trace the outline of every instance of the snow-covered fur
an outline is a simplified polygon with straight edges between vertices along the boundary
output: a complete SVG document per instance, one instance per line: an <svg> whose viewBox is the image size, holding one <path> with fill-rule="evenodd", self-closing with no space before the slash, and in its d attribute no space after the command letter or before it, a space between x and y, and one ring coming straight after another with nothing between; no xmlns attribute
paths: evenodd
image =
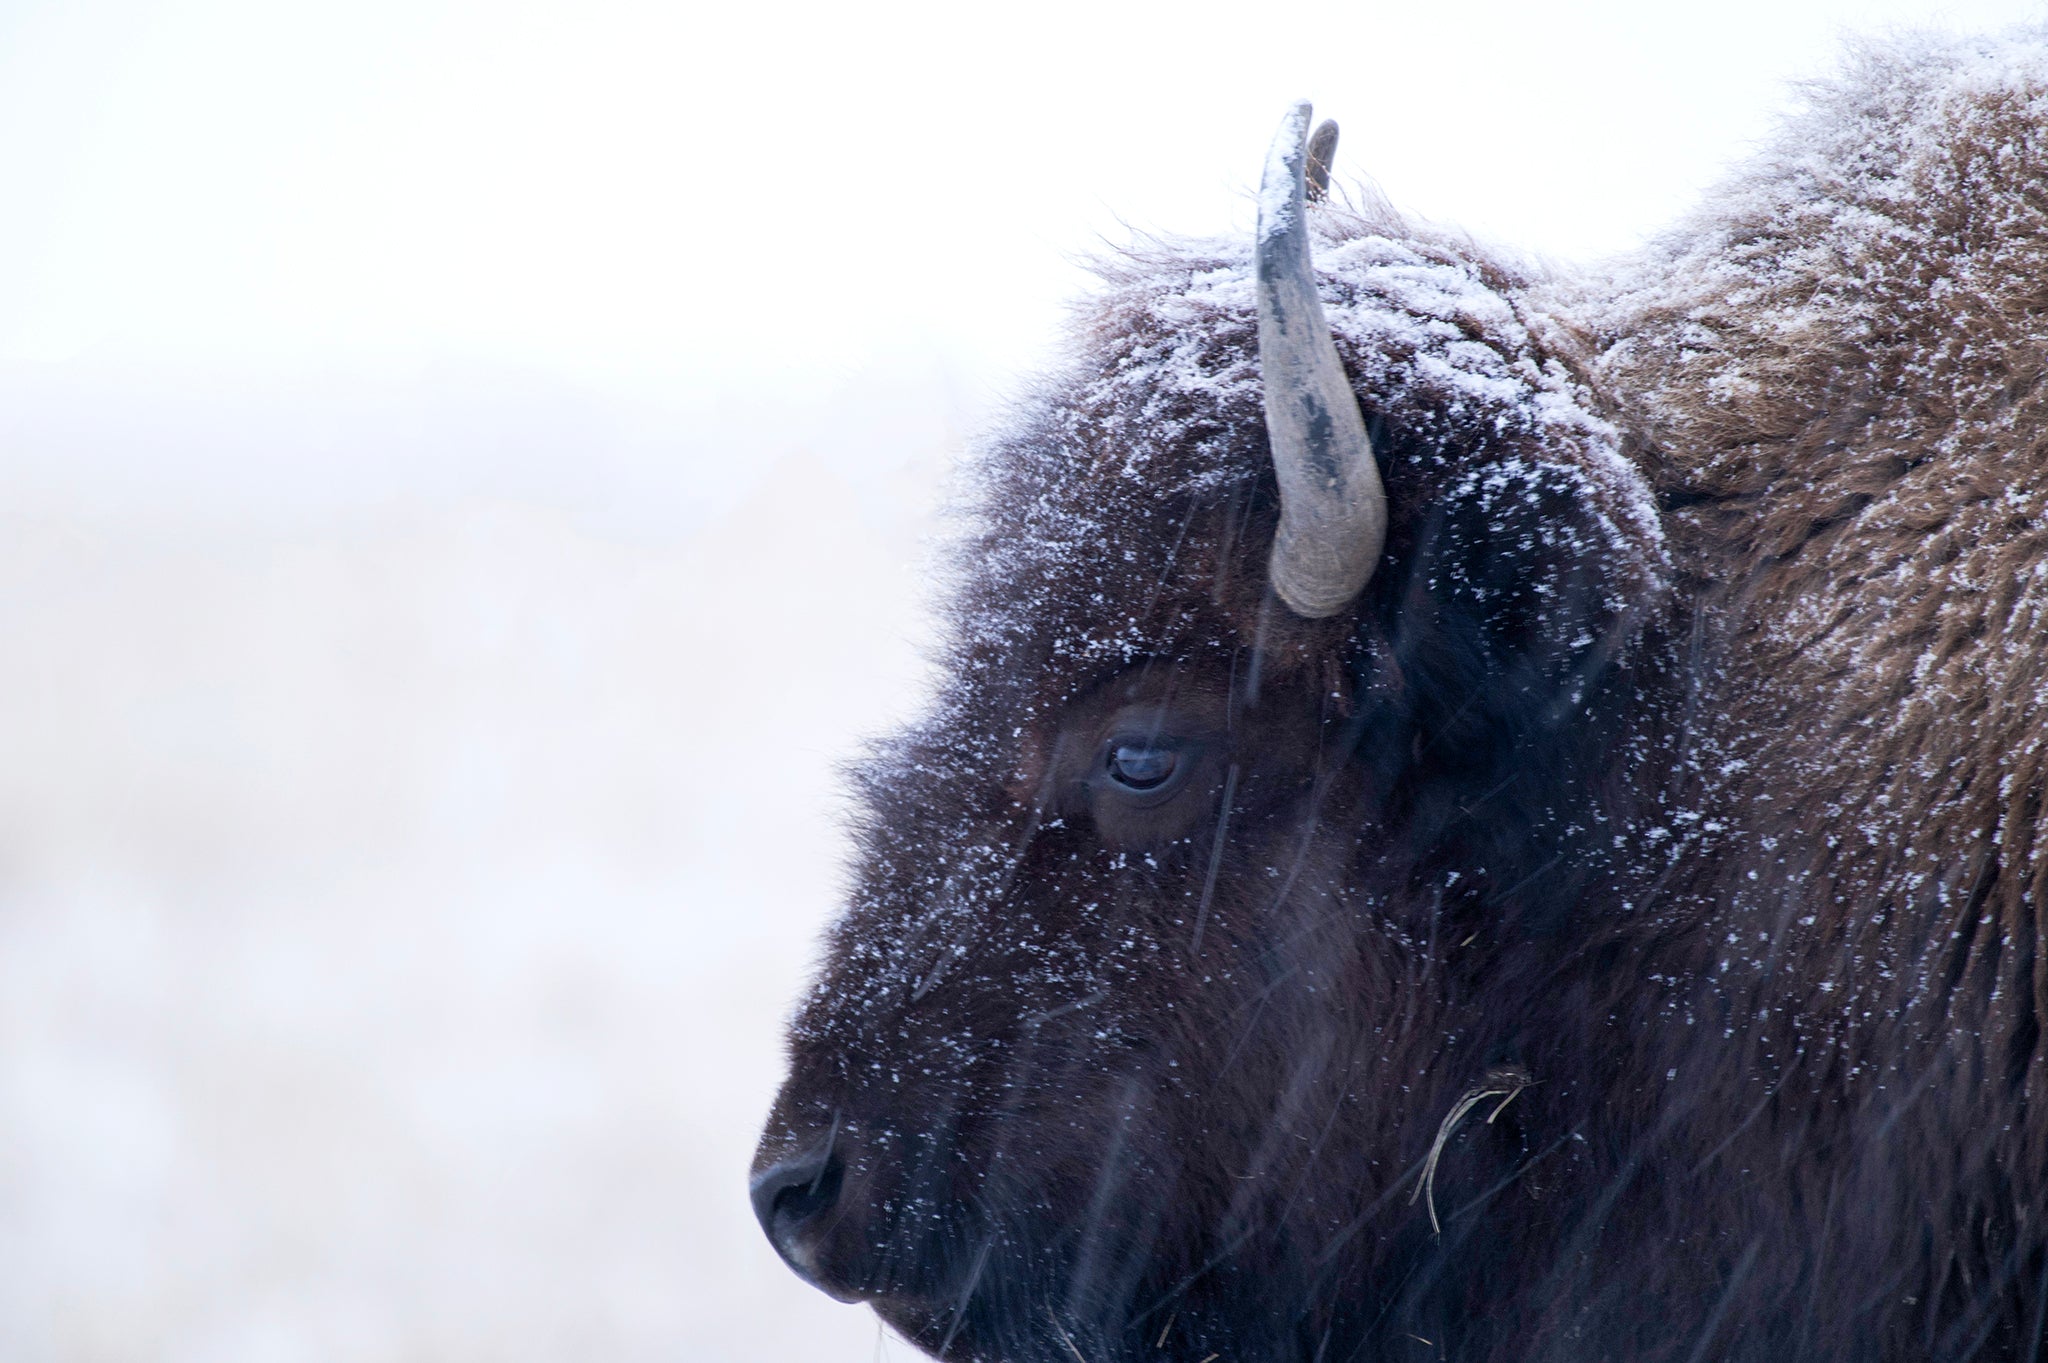
<svg viewBox="0 0 2048 1363"><path fill-rule="evenodd" d="M791 1265L831 1291L867 1300L925 1350L995 1363L1066 1359L1865 1359L2033 1357L2048 1300L2048 1129L2041 1021L2048 997L2040 924L2048 689L2048 38L2029 32L1994 41L1911 40L1868 50L1690 224L1607 278L1546 278L1370 205L1316 210L1319 287L1389 489L1388 553L1347 614L1304 622L1273 600L1263 576L1278 511L1259 399L1248 242L1154 243L1116 262L1076 318L1069 365L1021 402L977 456L976 529L960 555L943 689L929 720L880 749L860 773L862 858L815 988L791 1027L791 1072L757 1160L757 1207ZM1171 780L1136 791L1108 773L1164 750Z"/></svg>
<svg viewBox="0 0 2048 1363"><path fill-rule="evenodd" d="M2048 1296L2048 1063L2041 1031L2048 981L2042 934L2048 661L2048 36L2033 31L1993 41L1915 41L1866 49L1705 213L1638 266L1616 306L1580 312L1598 329L1599 377L1666 512L1667 535L1699 617L1700 811L1732 830L1675 876L1693 903L1638 906L1690 929L1649 959L1659 1018L1616 1102L1654 1104L1672 1143L1646 1157L1671 1198L1668 1262L1693 1255L1714 1264L1687 1299L1729 1296L1735 1308L1707 1356L1891 1358L2035 1357Z"/></svg>

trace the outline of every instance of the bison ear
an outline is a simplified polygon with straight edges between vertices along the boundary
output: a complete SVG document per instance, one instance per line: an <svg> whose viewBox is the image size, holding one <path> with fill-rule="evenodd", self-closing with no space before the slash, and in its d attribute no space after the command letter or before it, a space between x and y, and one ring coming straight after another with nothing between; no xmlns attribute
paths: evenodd
<svg viewBox="0 0 2048 1363"><path fill-rule="evenodd" d="M1398 713L1409 751L1455 767L1478 768L1531 760L1543 749L1586 730L1592 699L1630 655L1650 610L1662 596L1662 543L1647 499L1571 459L1498 459L1455 475L1419 499L1389 560L1392 570L1367 617L1366 667L1383 673L1377 690Z"/></svg>

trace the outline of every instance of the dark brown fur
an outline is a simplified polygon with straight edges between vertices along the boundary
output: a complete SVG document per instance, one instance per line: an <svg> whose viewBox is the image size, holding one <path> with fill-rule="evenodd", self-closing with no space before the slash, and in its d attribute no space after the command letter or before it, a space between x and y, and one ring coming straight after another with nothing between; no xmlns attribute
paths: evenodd
<svg viewBox="0 0 2048 1363"><path fill-rule="evenodd" d="M2040 929L2048 604L2048 49L2031 34L1988 45L1909 44L1869 54L1695 223L1613 281L1542 281L1374 210L1326 213L1316 250L1340 351L1372 427L1392 509L1387 558L1351 613L1301 622L1268 596L1262 572L1276 517L1240 254L1228 246L1162 247L1121 264L1079 320L1072 368L1024 403L980 458L979 531L961 559L945 685L932 717L865 765L857 883L791 1038L792 1068L756 1168L815 1168L797 1266L946 1357L997 1360L1464 1358L1571 1360L2033 1358L2048 1297L2048 1116L2040 1115L2048 986ZM1184 787L1149 805L1104 784L1104 753L1138 730L1186 739ZM1444 1126L1468 1093L1534 1084Z"/></svg>

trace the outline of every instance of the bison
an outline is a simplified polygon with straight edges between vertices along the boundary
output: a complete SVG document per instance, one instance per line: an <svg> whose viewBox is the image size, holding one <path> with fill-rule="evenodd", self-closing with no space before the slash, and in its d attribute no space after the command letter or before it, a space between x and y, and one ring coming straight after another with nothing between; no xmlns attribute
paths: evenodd
<svg viewBox="0 0 2048 1363"><path fill-rule="evenodd" d="M1265 171L1256 241L1155 241L1119 256L1075 321L1068 363L1022 398L974 459L974 527L956 564L941 685L928 716L861 764L851 896L789 1030L789 1071L754 1163L753 1203L775 1249L809 1283L874 1310L932 1356L989 1363L1321 1363L1325 1360L2034 1360L2048 1332L2048 951L2048 32L1990 40L1908 39L1864 49L1690 222L1603 277L1548 274L1325 188L1333 129L1310 137L1307 105L1288 115Z"/></svg>

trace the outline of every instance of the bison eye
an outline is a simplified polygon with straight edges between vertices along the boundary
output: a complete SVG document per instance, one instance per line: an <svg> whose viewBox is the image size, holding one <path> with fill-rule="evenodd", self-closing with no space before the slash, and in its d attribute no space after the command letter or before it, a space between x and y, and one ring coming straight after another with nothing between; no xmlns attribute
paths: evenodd
<svg viewBox="0 0 2048 1363"><path fill-rule="evenodd" d="M1140 793L1157 793L1172 783L1181 766L1181 755L1176 749L1137 741L1112 743L1106 758L1107 773L1113 782L1127 790Z"/></svg>

